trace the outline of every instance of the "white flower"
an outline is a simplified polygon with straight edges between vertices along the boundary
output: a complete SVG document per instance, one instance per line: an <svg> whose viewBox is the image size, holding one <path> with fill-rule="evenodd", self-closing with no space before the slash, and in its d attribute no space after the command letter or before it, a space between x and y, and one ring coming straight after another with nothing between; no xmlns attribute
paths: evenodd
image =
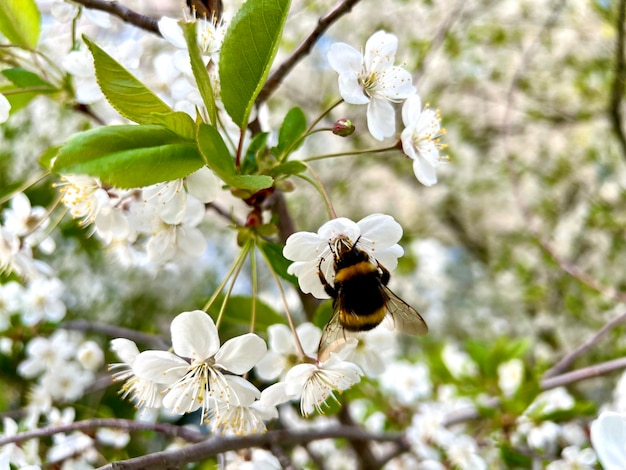
<svg viewBox="0 0 626 470"><path fill-rule="evenodd" d="M402 117L405 128L401 134L402 148L404 153L413 160L413 170L418 181L427 186L433 185L437 182L436 169L440 162L439 150L443 147L439 138L446 131L440 127L440 118L438 112L429 108L423 108L419 96L415 94L408 98L405 102L402 109Z"/></svg>
<svg viewBox="0 0 626 470"><path fill-rule="evenodd" d="M592 422L590 429L591 435L591 442L599 460L605 470L621 470L626 468L626 415L609 411L603 411L596 420Z"/></svg>
<svg viewBox="0 0 626 470"><path fill-rule="evenodd" d="M196 23L196 29L197 43L201 53L217 63L217 58L222 45L226 29L225 25L222 21L218 21L213 18L204 18L194 20ZM158 28L164 39L174 46L180 49L187 49L187 45L180 25L180 21L169 17L162 17L158 23Z"/></svg>
<svg viewBox="0 0 626 470"><path fill-rule="evenodd" d="M29 279L36 277L41 269L39 263L32 258L32 251L30 246L22 242L16 234L5 227L0 225L0 274L13 271L20 276Z"/></svg>
<svg viewBox="0 0 626 470"><path fill-rule="evenodd" d="M533 428L528 432L527 439L529 446L534 449L549 455L554 454L557 448L557 443L560 433L560 426L554 422L548 421L544 421L538 426Z"/></svg>
<svg viewBox="0 0 626 470"><path fill-rule="evenodd" d="M592 470L595 468L596 458L595 452L589 448L582 449L582 450L575 446L569 446L564 448L561 455L562 459L550 463L546 468L546 470ZM609 468L605 466L605 470L609 470Z"/></svg>
<svg viewBox="0 0 626 470"><path fill-rule="evenodd" d="M329 63L334 70L339 73L339 90L342 97L346 102L353 104L367 104L367 120L369 130L373 137L379 140L393 135L395 131L395 113L391 102L400 102L415 93L410 73L398 66L393 66L398 42L397 37L384 31L378 31L370 37L366 43L364 55L345 43L334 43L328 54Z"/></svg>
<svg viewBox="0 0 626 470"><path fill-rule="evenodd" d="M50 338L36 337L31 340L26 347L26 353L27 357L23 362L19 364L17 371L23 377L28 378L32 378L37 376L44 372L54 371L60 368L74 354L76 345L70 338L66 330L57 330Z"/></svg>
<svg viewBox="0 0 626 470"><path fill-rule="evenodd" d="M454 378L459 379L463 377L474 376L478 373L478 368L476 364L466 352L462 351L454 344L446 343L441 353L442 359L446 367Z"/></svg>
<svg viewBox="0 0 626 470"><path fill-rule="evenodd" d="M50 278L38 277L30 281L24 294L22 321L27 325L33 325L45 319L49 321L56 322L60 321L66 315L66 307L61 298L65 291L65 285L57 278Z"/></svg>
<svg viewBox="0 0 626 470"><path fill-rule="evenodd" d="M104 362L104 353L98 344L93 341L86 341L80 345L76 354L76 357L79 362L85 369L93 371L97 370Z"/></svg>
<svg viewBox="0 0 626 470"><path fill-rule="evenodd" d="M401 405L417 405L418 400L428 397L432 391L432 384L430 378L428 366L420 363L414 364L402 361L389 363L379 379L382 388L393 395Z"/></svg>
<svg viewBox="0 0 626 470"><path fill-rule="evenodd" d="M22 242L33 247L40 244L40 250L48 254L54 251L55 245L53 239L45 235L45 230L49 222L46 209L40 206L32 207L29 198L23 193L18 193L12 198L10 208L3 210L4 226L10 231L21 237L25 237Z"/></svg>
<svg viewBox="0 0 626 470"><path fill-rule="evenodd" d="M366 335L361 335L358 339L358 345L346 356L346 360L356 363L364 372L369 377L377 377L383 373L393 357L396 345L395 336L393 331L382 325L374 329Z"/></svg>
<svg viewBox="0 0 626 470"><path fill-rule="evenodd" d="M149 260L164 263L180 256L193 257L198 257L205 251L207 244L205 237L197 227L203 220L206 212L204 204L189 194L183 208L182 220L178 224L167 223L161 216L162 207L157 198L147 199L145 204L135 204L131 206L130 222L134 229L142 233L150 234L146 247L147 254Z"/></svg>
<svg viewBox="0 0 626 470"><path fill-rule="evenodd" d="M258 377L262 380L267 381L271 381L285 374L291 367L297 364L299 359L292 331L285 324L274 324L267 329L268 337L269 349L261 361L256 365L255 369ZM311 356L315 356L321 336L321 330L311 323L304 323L295 328L305 353Z"/></svg>
<svg viewBox="0 0 626 470"><path fill-rule="evenodd" d="M522 382L524 375L524 364L522 360L515 358L503 363L499 364L497 371L498 373L498 383L499 387L506 396L512 396L517 390Z"/></svg>
<svg viewBox="0 0 626 470"><path fill-rule="evenodd" d="M86 105L91 104L103 98L103 93L98 85L95 73L95 68L92 56L87 49L71 51L64 55L61 66L73 76L75 93L77 102Z"/></svg>
<svg viewBox="0 0 626 470"><path fill-rule="evenodd" d="M124 448L130 441L130 434L126 431L121 429L103 428L98 428L95 434L97 442L104 445L109 445L115 448L120 449Z"/></svg>
<svg viewBox="0 0 626 470"><path fill-rule="evenodd" d="M278 413L275 407L265 407L258 400L262 393L253 385L242 377L230 376L229 381L230 388L233 393L230 402L217 400L215 408L210 411L208 417L214 428L223 434L240 436L264 432L266 428L264 421L278 417Z"/></svg>
<svg viewBox="0 0 626 470"><path fill-rule="evenodd" d="M143 189L142 193L145 203L155 204L160 218L165 222L173 225L180 224L184 219L187 202L187 192L203 203L207 203L214 200L220 187L220 181L210 169L203 167L185 178L161 183L150 186Z"/></svg>
<svg viewBox="0 0 626 470"><path fill-rule="evenodd" d="M202 407L202 420L206 419L206 413L213 401L226 401L230 403L233 399L229 376L224 373L243 374L249 371L266 352L266 346L263 340L254 334L247 334L231 339L221 346L217 330L211 317L203 311L197 310L179 314L172 322L171 327L172 341L174 354L163 351L147 351L140 353L135 360L133 368L137 376L166 385L162 405L175 413L182 414L192 412Z"/></svg>
<svg viewBox="0 0 626 470"><path fill-rule="evenodd" d="M109 365L111 370L117 370L113 375L113 381L125 381L120 392L123 399L130 395L130 399L139 408L146 409L159 408L162 404L162 397L161 393L165 387L150 380L136 376L132 367L140 353L136 345L133 341L123 338L112 339L110 343L111 348L123 362Z"/></svg>
<svg viewBox="0 0 626 470"><path fill-rule="evenodd" d="M446 450L447 451L447 455L454 467L460 470L486 470L487 466L485 462L477 453L478 449L475 441L469 435L460 435L451 440Z"/></svg>
<svg viewBox="0 0 626 470"><path fill-rule="evenodd" d="M9 115L11 107L11 104L3 94L0 94L0 123L2 123L8 120Z"/></svg>
<svg viewBox="0 0 626 470"><path fill-rule="evenodd" d="M523 414L535 417L549 414L555 411L571 409L575 404L575 400L564 387L560 387L543 392L539 394Z"/></svg>
<svg viewBox="0 0 626 470"><path fill-rule="evenodd" d="M287 373L284 380L268 387L261 393L260 404L267 408L273 407L291 400L301 399L301 413L306 417L315 410L319 413L323 412L322 406L329 397L336 399L334 392L346 390L359 381L362 374L361 369L355 364L344 360L347 355L356 347L357 341L353 337L345 342L339 350L330 354L330 358L325 362L299 364L291 368Z"/></svg>
<svg viewBox="0 0 626 470"><path fill-rule="evenodd" d="M62 196L60 201L68 207L73 218L83 219L83 224L88 224L93 223L102 209L110 204L110 200L106 190L103 189L100 182L95 178L85 175L76 175L70 174L61 177L61 182L57 184Z"/></svg>
<svg viewBox="0 0 626 470"><path fill-rule="evenodd" d="M404 252L401 246L397 244L402 236L402 227L390 216L382 214L372 214L356 223L344 217L331 220L320 227L317 233L303 232L294 233L287 239L283 254L288 259L294 261L288 268L288 272L297 276L300 287L303 292L312 294L319 299L329 298L318 276L318 267L322 259L321 269L329 283L333 285L334 273L334 264L333 255L330 248L339 239L344 238L353 244L358 242L358 248L368 253L373 263L378 262L388 270L393 271L397 265L397 260Z"/></svg>

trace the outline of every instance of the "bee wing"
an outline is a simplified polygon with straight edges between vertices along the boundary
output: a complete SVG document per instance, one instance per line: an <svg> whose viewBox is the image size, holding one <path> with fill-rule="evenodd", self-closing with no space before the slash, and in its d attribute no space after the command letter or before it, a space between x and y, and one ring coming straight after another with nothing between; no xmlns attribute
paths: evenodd
<svg viewBox="0 0 626 470"><path fill-rule="evenodd" d="M323 331L318 348L318 361L324 362L329 358L331 353L340 349L349 339L358 337L358 332L347 331L341 324L340 321L339 308L336 307L331 318Z"/></svg>
<svg viewBox="0 0 626 470"><path fill-rule="evenodd" d="M401 299L388 288L384 287L386 293L388 297L387 308L388 313L392 316L394 323L396 329L401 332L416 336L426 335L428 331L428 327L421 315L416 310Z"/></svg>

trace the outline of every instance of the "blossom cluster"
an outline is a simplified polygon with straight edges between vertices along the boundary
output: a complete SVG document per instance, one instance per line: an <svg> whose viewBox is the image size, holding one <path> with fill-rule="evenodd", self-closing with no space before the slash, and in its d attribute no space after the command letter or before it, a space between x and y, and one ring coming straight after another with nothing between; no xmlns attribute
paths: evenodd
<svg viewBox="0 0 626 470"><path fill-rule="evenodd" d="M440 151L442 147L439 138L446 131L441 128L439 113L427 106L423 109L421 99L412 83L412 78L409 72L394 64L398 45L397 36L383 31L378 31L367 40L363 54L345 43L334 43L328 54L328 59L332 68L339 73L338 83L341 96L347 103L359 105L367 104L367 124L371 135L378 140L393 136L395 132L395 111L392 103L404 103L402 110L402 119L405 127L401 135L402 148L406 155L413 160L413 170L418 180L424 185L431 186L437 182L436 170L441 160Z"/></svg>
<svg viewBox="0 0 626 470"><path fill-rule="evenodd" d="M209 168L204 167L183 179L166 182L135 190L120 190L110 187L104 187L98 179L84 175L65 175L58 185L64 203L74 218L80 219L82 224L88 226L108 246L122 264L128 265L150 263L165 263L176 258L197 258L205 252L206 239L198 227L204 219L206 212L205 204L213 200L219 189L219 180Z"/></svg>

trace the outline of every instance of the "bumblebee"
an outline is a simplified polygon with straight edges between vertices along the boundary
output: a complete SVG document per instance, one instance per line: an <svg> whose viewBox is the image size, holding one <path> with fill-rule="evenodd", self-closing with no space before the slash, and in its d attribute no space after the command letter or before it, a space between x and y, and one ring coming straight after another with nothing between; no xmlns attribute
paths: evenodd
<svg viewBox="0 0 626 470"><path fill-rule="evenodd" d="M318 266L318 276L327 294L333 298L333 313L323 332L318 349L318 360L325 361L332 351L351 337L355 337L360 332L368 331L379 325L388 313L392 317L396 330L412 335L425 335L428 331L428 327L419 313L396 295L387 287L390 277L389 271L378 262L373 263L368 253L357 247L359 239L353 244L347 237L338 237L330 247L333 254L335 277L333 286L328 282L321 268L322 258Z"/></svg>

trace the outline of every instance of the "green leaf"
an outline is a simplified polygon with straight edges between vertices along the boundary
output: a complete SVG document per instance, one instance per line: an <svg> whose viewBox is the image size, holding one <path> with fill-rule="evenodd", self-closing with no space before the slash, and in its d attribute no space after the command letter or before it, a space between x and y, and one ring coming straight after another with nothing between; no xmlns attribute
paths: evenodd
<svg viewBox="0 0 626 470"><path fill-rule="evenodd" d="M185 139L195 140L196 132L196 125L192 118L187 114L183 112L171 112L166 114L153 114L152 117L154 124L160 124L166 127Z"/></svg>
<svg viewBox="0 0 626 470"><path fill-rule="evenodd" d="M298 174L306 171L307 167L304 163L296 160L292 160L294 161L289 161L283 164L278 165L270 170L268 174L274 177Z"/></svg>
<svg viewBox="0 0 626 470"><path fill-rule="evenodd" d="M267 188L272 186L274 180L270 176L262 175L240 175L236 173L234 161L223 140L217 129L210 125L201 123L198 129L198 146L208 165L224 183L235 188L252 191L256 191Z"/></svg>
<svg viewBox="0 0 626 470"><path fill-rule="evenodd" d="M259 238L256 244L263 254L266 261L270 264L272 268L278 275L292 284L296 287L298 287L298 282L296 276L290 274L286 271L292 262L288 260L284 257L282 252L283 248L283 244L265 241Z"/></svg>
<svg viewBox="0 0 626 470"><path fill-rule="evenodd" d="M197 42L196 28L197 24L193 22L188 23L186 22L181 25L188 48L192 70L200 93L208 113L211 125L216 126L217 118L217 114L214 94L209 75L203 61Z"/></svg>
<svg viewBox="0 0 626 470"><path fill-rule="evenodd" d="M124 117L140 124L152 124L159 123L159 118L154 118L153 113L162 115L172 113L172 109L120 64L84 35L83 38L93 55L96 75L100 88L111 105Z"/></svg>
<svg viewBox="0 0 626 470"><path fill-rule="evenodd" d="M22 68L17 67L15 68L5 69L1 73L13 84L0 87L0 92L4 93L11 106L11 114L26 106L32 99L41 94L49 94L58 91L53 85L43 79L37 74Z"/></svg>
<svg viewBox="0 0 626 470"><path fill-rule="evenodd" d="M41 16L36 4L35 0L2 0L2 5L0 8L0 31L11 43L31 49L35 49L39 40Z"/></svg>
<svg viewBox="0 0 626 470"><path fill-rule="evenodd" d="M290 0L248 0L241 8L231 23L226 33L220 54L219 71L221 87L221 97L225 108L235 123L242 129L247 126L250 111L269 74L270 68L278 48L284 24L289 8Z"/></svg>
<svg viewBox="0 0 626 470"><path fill-rule="evenodd" d="M296 150L300 146L302 142L300 139L306 130L307 123L305 115L301 108L297 107L293 107L286 115L279 132L278 143L276 148L277 152L277 156L281 156L286 153Z"/></svg>
<svg viewBox="0 0 626 470"><path fill-rule="evenodd" d="M85 174L100 178L104 182L123 188L141 187L164 181L168 181L184 177L203 166L205 162L194 142L183 138L165 127L154 125L139 126L131 125L101 127L77 134L68 140L61 149L54 163L52 170L59 173Z"/></svg>

